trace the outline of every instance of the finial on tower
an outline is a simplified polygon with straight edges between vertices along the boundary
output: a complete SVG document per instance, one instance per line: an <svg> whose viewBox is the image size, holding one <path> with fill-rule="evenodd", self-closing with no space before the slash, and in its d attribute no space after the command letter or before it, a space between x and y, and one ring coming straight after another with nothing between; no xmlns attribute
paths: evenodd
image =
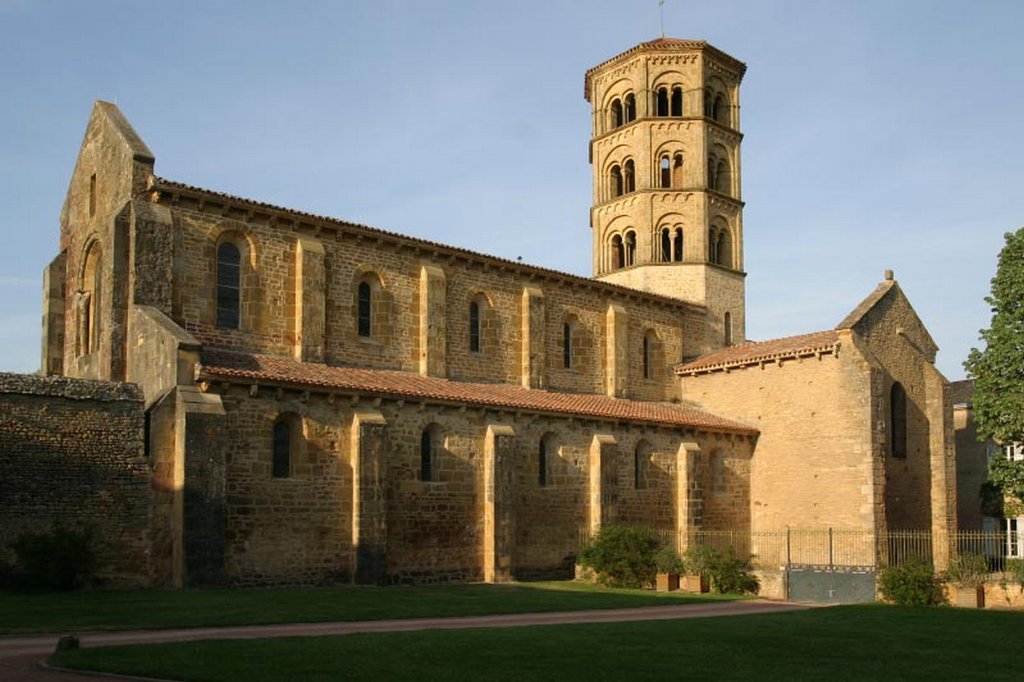
<svg viewBox="0 0 1024 682"><path fill-rule="evenodd" d="M665 0L659 0L660 17L661 33L661 38L665 39L664 22L664 8Z"/></svg>

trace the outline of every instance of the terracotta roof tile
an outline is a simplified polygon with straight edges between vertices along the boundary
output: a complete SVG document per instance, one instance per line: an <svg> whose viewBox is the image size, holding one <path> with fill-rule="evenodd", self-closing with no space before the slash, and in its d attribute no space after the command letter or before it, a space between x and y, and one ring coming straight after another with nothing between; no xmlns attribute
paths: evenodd
<svg viewBox="0 0 1024 682"><path fill-rule="evenodd" d="M705 373L782 359L800 357L822 353L834 352L839 347L839 334L837 330L825 330L813 333L758 342L750 342L728 347L676 366L675 371L680 375Z"/></svg>
<svg viewBox="0 0 1024 682"><path fill-rule="evenodd" d="M756 429L692 408L670 403L627 400L592 394L576 394L524 388L516 385L462 382L397 371L332 366L264 355L205 349L201 355L200 377L208 379L238 379L289 385L353 391L384 397L422 399L443 402L470 403L481 406L637 422L661 424L754 434Z"/></svg>

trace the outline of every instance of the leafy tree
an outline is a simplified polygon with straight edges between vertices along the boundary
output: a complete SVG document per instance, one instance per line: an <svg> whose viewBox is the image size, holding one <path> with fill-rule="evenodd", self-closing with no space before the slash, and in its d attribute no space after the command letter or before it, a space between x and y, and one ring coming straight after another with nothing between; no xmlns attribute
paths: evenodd
<svg viewBox="0 0 1024 682"><path fill-rule="evenodd" d="M1005 245L999 255L996 275L993 279L991 294L985 300L991 307L993 315L990 327L979 332L986 345L984 350L972 349L964 365L969 375L974 378L973 408L980 438L991 439L1003 444L1024 442L1024 227L1015 232L1005 234ZM1007 513L1020 508L1020 502L1024 500L1024 461L1012 461L996 456L990 468L991 484L1009 498Z"/></svg>

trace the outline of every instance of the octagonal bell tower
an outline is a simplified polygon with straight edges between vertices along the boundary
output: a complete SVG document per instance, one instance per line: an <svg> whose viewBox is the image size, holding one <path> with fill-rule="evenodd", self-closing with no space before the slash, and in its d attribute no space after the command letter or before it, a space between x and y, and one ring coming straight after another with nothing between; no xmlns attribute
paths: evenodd
<svg viewBox="0 0 1024 682"><path fill-rule="evenodd" d="M593 169L593 205L591 212L594 275L598 279L692 302L707 307L701 350L705 352L745 340L745 310L742 208L740 174L739 87L746 65L703 41L662 38L638 45L586 72L585 97L592 104L593 119L590 158Z"/></svg>

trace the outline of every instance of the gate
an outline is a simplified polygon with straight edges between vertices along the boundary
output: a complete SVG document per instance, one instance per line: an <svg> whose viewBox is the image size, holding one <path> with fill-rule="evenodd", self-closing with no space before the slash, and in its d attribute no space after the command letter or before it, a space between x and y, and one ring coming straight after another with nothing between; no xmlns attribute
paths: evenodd
<svg viewBox="0 0 1024 682"><path fill-rule="evenodd" d="M823 603L846 603L871 602L875 600L875 584L877 560L874 537L861 531L839 531L829 528L827 534L820 530L806 531L787 529L786 540L786 556L788 599L792 601Z"/></svg>

